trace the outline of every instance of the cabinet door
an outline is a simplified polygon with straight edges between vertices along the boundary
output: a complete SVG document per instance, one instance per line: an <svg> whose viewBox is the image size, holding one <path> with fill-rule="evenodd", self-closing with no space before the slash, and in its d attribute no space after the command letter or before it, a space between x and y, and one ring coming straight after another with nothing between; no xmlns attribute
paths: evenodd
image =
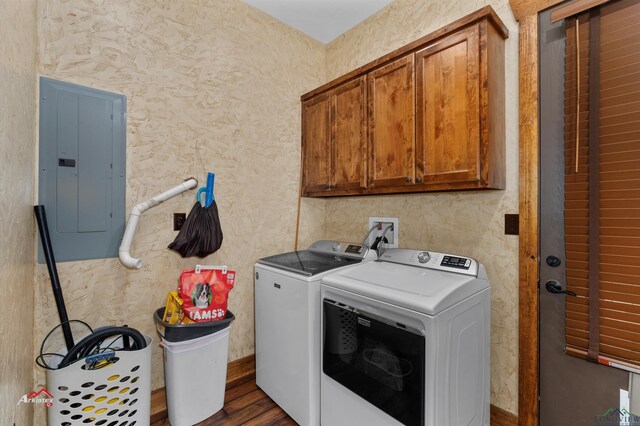
<svg viewBox="0 0 640 426"><path fill-rule="evenodd" d="M366 129L365 76L339 86L332 91L331 102L332 113L331 117L332 125L333 159L333 186L337 189L351 189L366 188Z"/></svg>
<svg viewBox="0 0 640 426"><path fill-rule="evenodd" d="M302 103L302 123L303 193L324 191L330 189L331 175L331 132L330 109L330 98L329 93L324 93Z"/></svg>
<svg viewBox="0 0 640 426"><path fill-rule="evenodd" d="M384 187L391 186L412 185L414 181L414 150L415 146L414 129L414 90L413 55L408 55L393 62L368 74L368 118L370 162L369 167L369 181L371 187Z"/></svg>
<svg viewBox="0 0 640 426"><path fill-rule="evenodd" d="M417 174L416 179L429 183L440 183L474 181L479 180L480 163L479 71L480 67L479 26L475 25L452 35L416 53L417 102L416 121Z"/></svg>

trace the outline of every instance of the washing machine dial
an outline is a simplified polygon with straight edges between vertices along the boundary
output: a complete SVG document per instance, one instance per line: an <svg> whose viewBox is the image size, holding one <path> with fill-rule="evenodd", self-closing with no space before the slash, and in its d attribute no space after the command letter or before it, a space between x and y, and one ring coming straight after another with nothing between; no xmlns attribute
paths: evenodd
<svg viewBox="0 0 640 426"><path fill-rule="evenodd" d="M338 251L340 247L340 244L338 243L336 243L332 245L331 248L334 252Z"/></svg>
<svg viewBox="0 0 640 426"><path fill-rule="evenodd" d="M419 262L422 263L427 263L430 259L431 257L429 253L427 252L420 252L417 257Z"/></svg>

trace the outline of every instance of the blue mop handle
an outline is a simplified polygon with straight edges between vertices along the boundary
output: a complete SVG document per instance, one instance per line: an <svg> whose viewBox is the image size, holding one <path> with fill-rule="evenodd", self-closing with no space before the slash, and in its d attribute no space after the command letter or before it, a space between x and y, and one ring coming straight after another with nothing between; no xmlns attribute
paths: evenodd
<svg viewBox="0 0 640 426"><path fill-rule="evenodd" d="M209 171L207 178L207 183L205 197L205 207L209 207L213 202L214 198L213 192L214 188L214 184L215 174L210 172Z"/></svg>

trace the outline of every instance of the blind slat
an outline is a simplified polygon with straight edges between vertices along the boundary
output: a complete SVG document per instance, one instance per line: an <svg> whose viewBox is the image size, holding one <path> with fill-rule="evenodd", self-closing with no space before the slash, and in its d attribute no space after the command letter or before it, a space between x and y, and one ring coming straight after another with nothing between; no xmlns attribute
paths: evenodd
<svg viewBox="0 0 640 426"><path fill-rule="evenodd" d="M637 0L622 0L600 7L600 23L592 25L601 32L593 37L593 42L600 42L600 47L590 59L591 24L583 19L580 24L580 105L576 106L577 93L575 20L568 21L566 28L565 89L565 214L566 287L578 295L566 298L566 339L567 353L584 358L589 348L589 267L594 264L593 253L597 250L597 273L598 293L592 295L598 303L594 312L599 318L597 338L599 353L603 360L613 359L640 366L640 5ZM595 201L597 208L594 212L599 238L596 245L589 237L590 209ZM597 177L595 193L589 182L589 160ZM592 152L587 148L591 129L598 138ZM589 67L600 70L596 75L598 82L590 81ZM588 91L596 86L597 98ZM576 124L576 111L581 113ZM578 165L576 173L576 154Z"/></svg>

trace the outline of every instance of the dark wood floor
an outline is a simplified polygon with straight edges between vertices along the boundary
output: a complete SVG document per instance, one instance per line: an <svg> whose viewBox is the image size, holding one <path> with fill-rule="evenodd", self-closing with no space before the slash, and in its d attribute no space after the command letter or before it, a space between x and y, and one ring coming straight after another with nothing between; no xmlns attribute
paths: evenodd
<svg viewBox="0 0 640 426"><path fill-rule="evenodd" d="M227 385L223 409L197 425L202 426L237 426L241 425L258 426L297 426L296 422L292 419L256 385L255 375L251 374L235 379ZM492 426L514 426L518 424L516 416L492 405L490 422ZM151 423L151 426L171 426L167 418ZM151 397L157 399L164 403L164 391ZM162 418L158 416L166 416L166 410L162 414L157 414L155 418ZM163 406L160 411L167 409Z"/></svg>
<svg viewBox="0 0 640 426"><path fill-rule="evenodd" d="M204 421L197 425L202 426L235 426L239 425L262 426L279 425L277 426L298 425L286 413L261 390L257 386L254 379L234 386L226 390L223 409ZM154 423L150 426L170 426L168 418Z"/></svg>

